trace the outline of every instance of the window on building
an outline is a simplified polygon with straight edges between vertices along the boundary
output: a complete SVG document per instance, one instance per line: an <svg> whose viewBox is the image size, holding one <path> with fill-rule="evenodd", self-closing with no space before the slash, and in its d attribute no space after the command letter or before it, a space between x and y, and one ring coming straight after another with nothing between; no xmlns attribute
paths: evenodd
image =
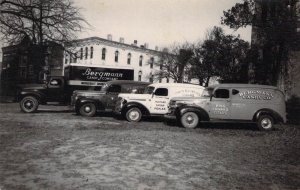
<svg viewBox="0 0 300 190"><path fill-rule="evenodd" d="M77 53L75 53L74 56L74 63L77 63Z"/></svg>
<svg viewBox="0 0 300 190"><path fill-rule="evenodd" d="M152 73L150 79L149 77L149 82L153 83L153 82L154 77Z"/></svg>
<svg viewBox="0 0 300 190"><path fill-rule="evenodd" d="M138 76L138 81L141 81L142 75L142 71L139 71Z"/></svg>
<svg viewBox="0 0 300 190"><path fill-rule="evenodd" d="M130 64L131 62L131 53L128 53L127 60L127 64Z"/></svg>
<svg viewBox="0 0 300 190"><path fill-rule="evenodd" d="M90 59L94 58L93 57L93 46L91 46L90 49Z"/></svg>
<svg viewBox="0 0 300 190"><path fill-rule="evenodd" d="M70 59L69 57L70 64L73 63L73 56L71 52L70 55Z"/></svg>
<svg viewBox="0 0 300 190"><path fill-rule="evenodd" d="M115 51L115 62L118 62L119 52L117 51Z"/></svg>
<svg viewBox="0 0 300 190"><path fill-rule="evenodd" d="M66 52L65 57L65 64L68 64L68 54Z"/></svg>
<svg viewBox="0 0 300 190"><path fill-rule="evenodd" d="M80 51L80 60L84 59L83 58L83 48L81 48Z"/></svg>
<svg viewBox="0 0 300 190"><path fill-rule="evenodd" d="M154 58L152 56L150 59L150 68L153 68L154 60Z"/></svg>
<svg viewBox="0 0 300 190"><path fill-rule="evenodd" d="M139 66L142 66L143 58L142 54L139 58Z"/></svg>
<svg viewBox="0 0 300 190"><path fill-rule="evenodd" d="M102 51L102 60L105 60L106 56L106 48L103 48Z"/></svg>
<svg viewBox="0 0 300 190"><path fill-rule="evenodd" d="M27 75L26 71L26 67L20 67L19 70L19 77L22 79L26 79L26 75Z"/></svg>
<svg viewBox="0 0 300 190"><path fill-rule="evenodd" d="M89 58L88 57L88 47L86 47L85 50L85 59Z"/></svg>

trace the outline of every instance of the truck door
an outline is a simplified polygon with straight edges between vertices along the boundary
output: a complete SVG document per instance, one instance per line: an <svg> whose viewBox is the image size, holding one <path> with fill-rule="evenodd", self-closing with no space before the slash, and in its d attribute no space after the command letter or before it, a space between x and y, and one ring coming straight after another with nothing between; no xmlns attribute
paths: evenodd
<svg viewBox="0 0 300 190"><path fill-rule="evenodd" d="M163 114L167 113L167 108L169 100L169 92L167 88L157 88L153 94L153 98L151 100L151 106L150 110L151 114Z"/></svg>
<svg viewBox="0 0 300 190"><path fill-rule="evenodd" d="M109 86L107 90L106 95L104 95L104 101L101 101L106 104L106 106L105 104L106 109L114 109L117 99L118 95L121 91L121 87L122 86L118 85L112 84L114 85Z"/></svg>
<svg viewBox="0 0 300 190"><path fill-rule="evenodd" d="M224 89L220 88L215 90L212 97L211 96L211 100L209 103L209 115L211 119L230 119L231 108L231 104L230 93L229 89Z"/></svg>
<svg viewBox="0 0 300 190"><path fill-rule="evenodd" d="M50 79L47 86L47 90L46 97L49 102L53 101L54 102L62 102L64 99L65 94L64 89L64 81L60 78L50 78Z"/></svg>

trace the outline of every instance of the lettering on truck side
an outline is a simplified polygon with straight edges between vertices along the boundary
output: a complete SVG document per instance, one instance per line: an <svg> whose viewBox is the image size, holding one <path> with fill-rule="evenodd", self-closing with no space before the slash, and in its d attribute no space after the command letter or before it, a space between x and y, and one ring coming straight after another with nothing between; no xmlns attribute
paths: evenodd
<svg viewBox="0 0 300 190"><path fill-rule="evenodd" d="M257 90L246 90L248 91L240 92L239 95L242 99L246 99L263 100L272 100L274 97L273 93L265 91Z"/></svg>

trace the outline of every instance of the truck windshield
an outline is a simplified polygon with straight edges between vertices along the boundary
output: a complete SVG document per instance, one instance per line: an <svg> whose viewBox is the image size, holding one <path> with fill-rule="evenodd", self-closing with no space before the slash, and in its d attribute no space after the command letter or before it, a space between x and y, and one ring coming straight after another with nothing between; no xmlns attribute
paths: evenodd
<svg viewBox="0 0 300 190"><path fill-rule="evenodd" d="M155 88L156 87L150 86L149 86L145 88L144 94L152 94Z"/></svg>

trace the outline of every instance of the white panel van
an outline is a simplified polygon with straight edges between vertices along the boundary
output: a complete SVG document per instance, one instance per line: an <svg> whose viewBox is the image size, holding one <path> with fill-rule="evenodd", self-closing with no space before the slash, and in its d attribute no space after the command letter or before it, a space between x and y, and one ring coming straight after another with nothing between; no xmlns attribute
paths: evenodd
<svg viewBox="0 0 300 190"><path fill-rule="evenodd" d="M141 120L142 116L159 115L163 115L167 113L168 109L168 105L171 98L178 97L200 97L204 89L204 87L198 85L178 83L155 83L157 84L152 84L148 86L145 90L144 94L120 94L115 108L115 112L124 116L125 116L128 121L137 122Z"/></svg>

